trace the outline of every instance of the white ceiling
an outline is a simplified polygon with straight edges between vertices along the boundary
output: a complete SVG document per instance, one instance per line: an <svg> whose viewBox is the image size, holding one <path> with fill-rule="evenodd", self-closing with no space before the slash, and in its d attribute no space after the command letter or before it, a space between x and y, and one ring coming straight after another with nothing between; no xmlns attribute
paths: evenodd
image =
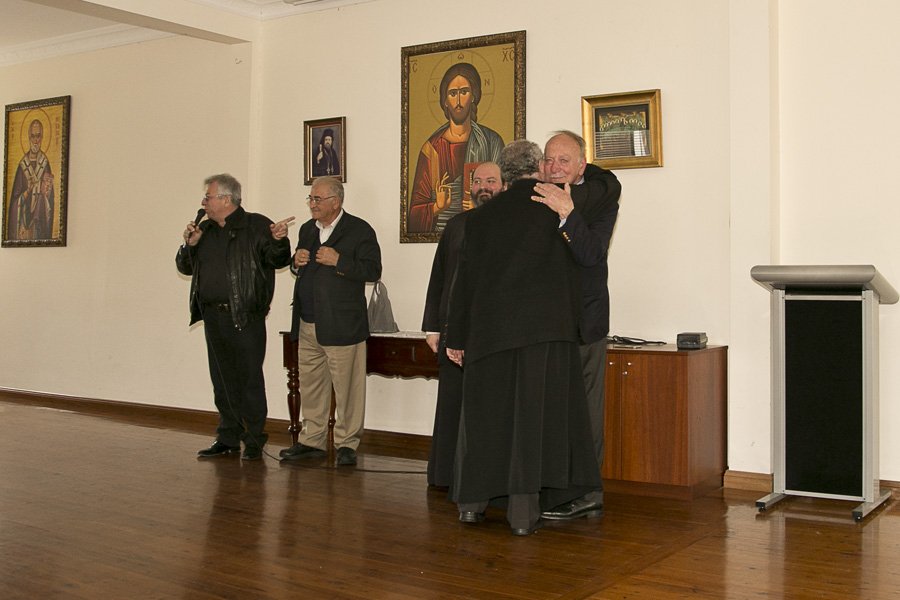
<svg viewBox="0 0 900 600"><path fill-rule="evenodd" d="M80 52L151 39L169 34L147 30L32 2L28 0L0 0L0 67L61 55ZM306 0L306 4L294 6L282 0L184 0L212 8L259 20L263 20L369 1L365 0Z"/></svg>
<svg viewBox="0 0 900 600"><path fill-rule="evenodd" d="M32 3L25 0L0 0L0 12L3 16L3 24L0 30L0 53L12 47L35 43L69 34L77 33L114 25L112 22Z"/></svg>

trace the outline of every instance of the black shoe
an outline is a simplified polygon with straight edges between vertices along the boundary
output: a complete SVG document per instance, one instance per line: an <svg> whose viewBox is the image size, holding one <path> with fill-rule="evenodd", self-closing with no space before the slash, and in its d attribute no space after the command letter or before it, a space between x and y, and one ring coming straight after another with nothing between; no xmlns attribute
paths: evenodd
<svg viewBox="0 0 900 600"><path fill-rule="evenodd" d="M347 447L342 447L337 449L337 456L336 461L337 465L357 465L357 452L351 448Z"/></svg>
<svg viewBox="0 0 900 600"><path fill-rule="evenodd" d="M534 524L527 528L512 528L511 531L512 534L518 536L525 536L529 535L533 533L542 527L542 523L539 518Z"/></svg>
<svg viewBox="0 0 900 600"><path fill-rule="evenodd" d="M262 456L262 449L257 446L246 446L244 450L241 455L241 460L259 460Z"/></svg>
<svg viewBox="0 0 900 600"><path fill-rule="evenodd" d="M575 500L565 503L547 511L541 513L542 519L555 520L569 520L585 516L589 518L594 517L598 517L603 515L603 504L600 502L593 502L580 498Z"/></svg>
<svg viewBox="0 0 900 600"><path fill-rule="evenodd" d="M463 523L477 523L485 521L485 513L481 513L472 511L465 511L459 513L459 521Z"/></svg>
<svg viewBox="0 0 900 600"><path fill-rule="evenodd" d="M230 446L216 440L212 445L207 448L197 452L198 457L201 458L212 457L236 452L240 451L240 447Z"/></svg>
<svg viewBox="0 0 900 600"><path fill-rule="evenodd" d="M279 452L279 456L286 460L296 460L323 456L326 455L326 451L298 443L287 449L284 449Z"/></svg>

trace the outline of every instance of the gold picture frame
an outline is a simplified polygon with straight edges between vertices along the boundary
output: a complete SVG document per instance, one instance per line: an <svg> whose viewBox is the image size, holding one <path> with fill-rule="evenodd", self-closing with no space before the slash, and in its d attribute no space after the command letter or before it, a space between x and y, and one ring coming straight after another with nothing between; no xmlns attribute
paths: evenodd
<svg viewBox="0 0 900 600"><path fill-rule="evenodd" d="M467 196L475 166L487 160L496 161L504 144L525 137L525 30L401 48L401 157L400 242L437 242L448 219L468 208Z"/></svg>
<svg viewBox="0 0 900 600"><path fill-rule="evenodd" d="M587 145L587 161L606 169L663 167L661 110L660 89L582 97L583 135Z"/></svg>
<svg viewBox="0 0 900 600"><path fill-rule="evenodd" d="M335 117L333 118L304 121L304 185L311 185L317 177L332 177L346 183L347 179L346 144L346 117Z"/></svg>
<svg viewBox="0 0 900 600"><path fill-rule="evenodd" d="M66 246L67 230L67 186L71 95L6 105L2 235L2 247Z"/></svg>

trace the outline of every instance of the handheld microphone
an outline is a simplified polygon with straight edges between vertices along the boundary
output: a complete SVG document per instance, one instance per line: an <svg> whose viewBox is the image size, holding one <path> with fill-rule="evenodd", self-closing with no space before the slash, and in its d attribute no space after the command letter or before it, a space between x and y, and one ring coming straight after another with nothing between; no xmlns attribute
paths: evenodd
<svg viewBox="0 0 900 600"><path fill-rule="evenodd" d="M200 208L198 211L194 221L195 229L198 225L202 218L206 215L206 211L204 208ZM182 247L185 248L188 246L188 241L185 241Z"/></svg>

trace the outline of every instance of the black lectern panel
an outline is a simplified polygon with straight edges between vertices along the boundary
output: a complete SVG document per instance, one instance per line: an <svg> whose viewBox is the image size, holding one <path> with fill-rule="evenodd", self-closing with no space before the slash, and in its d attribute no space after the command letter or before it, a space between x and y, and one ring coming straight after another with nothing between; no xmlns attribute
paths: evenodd
<svg viewBox="0 0 900 600"><path fill-rule="evenodd" d="M863 393L862 302L854 300L792 300L787 297L785 306L785 489L797 491L812 491L835 495L858 496L862 494L863 436Z"/></svg>

